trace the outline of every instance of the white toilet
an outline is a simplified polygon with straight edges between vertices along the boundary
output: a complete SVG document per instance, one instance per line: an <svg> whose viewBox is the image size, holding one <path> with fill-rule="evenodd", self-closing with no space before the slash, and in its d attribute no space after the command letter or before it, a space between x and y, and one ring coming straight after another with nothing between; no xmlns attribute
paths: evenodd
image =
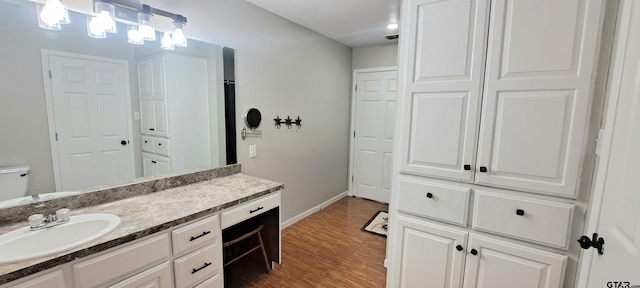
<svg viewBox="0 0 640 288"><path fill-rule="evenodd" d="M16 166L12 167L0 167L0 201L22 197L26 195L28 186L28 180L29 176L30 168L29 166Z"/></svg>

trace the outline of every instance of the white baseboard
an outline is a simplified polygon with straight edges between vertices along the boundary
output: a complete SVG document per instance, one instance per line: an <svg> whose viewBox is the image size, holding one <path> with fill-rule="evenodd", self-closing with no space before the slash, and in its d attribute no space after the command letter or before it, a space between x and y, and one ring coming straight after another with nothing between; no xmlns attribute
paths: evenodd
<svg viewBox="0 0 640 288"><path fill-rule="evenodd" d="M319 211L341 199L347 196L347 191L345 191L330 199L324 202L317 206L310 209L291 218L281 223L281 229L284 229L313 214Z"/></svg>

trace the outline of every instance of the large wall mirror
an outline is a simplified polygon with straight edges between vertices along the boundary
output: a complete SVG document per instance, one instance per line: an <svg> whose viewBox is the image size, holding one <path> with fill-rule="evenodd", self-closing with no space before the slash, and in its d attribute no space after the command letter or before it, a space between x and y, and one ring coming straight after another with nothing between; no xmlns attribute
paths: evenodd
<svg viewBox="0 0 640 288"><path fill-rule="evenodd" d="M110 34L104 39L91 38L87 35L85 15L70 11L70 24L63 25L62 30L52 31L38 28L35 3L25 0L0 1L0 141L0 167L29 166L29 171L26 191L0 185L0 208L29 203L33 200L69 195L93 190L97 187L124 184L141 177L151 177L214 168L235 162L235 147L228 147L225 134L225 108L234 110L225 99L225 85L232 83L233 76L225 72L223 57L229 59L229 48L190 39L187 47L177 47L171 51L160 49L161 35L158 31L156 42L147 42L143 45L134 45L127 42L127 26L118 22L118 34Z"/></svg>

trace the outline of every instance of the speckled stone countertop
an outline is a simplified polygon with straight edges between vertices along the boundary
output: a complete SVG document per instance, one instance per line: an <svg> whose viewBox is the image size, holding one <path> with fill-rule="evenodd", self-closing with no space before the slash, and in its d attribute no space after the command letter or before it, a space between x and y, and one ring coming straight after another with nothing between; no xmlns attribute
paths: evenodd
<svg viewBox="0 0 640 288"><path fill-rule="evenodd" d="M100 238L71 250L45 257L8 264L0 264L0 285L92 254L135 240L172 227L277 191L285 188L282 184L238 173L231 175L198 182L184 186L176 187L144 195L136 196L94 206L73 210L71 216L80 214L99 213L108 213L117 215L121 218L121 222L115 230ZM0 226L0 234L24 227L29 224L25 222Z"/></svg>

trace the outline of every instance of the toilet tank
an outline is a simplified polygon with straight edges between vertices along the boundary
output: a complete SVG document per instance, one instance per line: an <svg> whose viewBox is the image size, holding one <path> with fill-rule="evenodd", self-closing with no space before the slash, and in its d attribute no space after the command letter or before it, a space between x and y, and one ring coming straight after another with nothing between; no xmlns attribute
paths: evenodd
<svg viewBox="0 0 640 288"><path fill-rule="evenodd" d="M21 197L26 195L28 187L28 181L29 177L30 167L26 166L16 166L12 167L0 167L0 201Z"/></svg>

